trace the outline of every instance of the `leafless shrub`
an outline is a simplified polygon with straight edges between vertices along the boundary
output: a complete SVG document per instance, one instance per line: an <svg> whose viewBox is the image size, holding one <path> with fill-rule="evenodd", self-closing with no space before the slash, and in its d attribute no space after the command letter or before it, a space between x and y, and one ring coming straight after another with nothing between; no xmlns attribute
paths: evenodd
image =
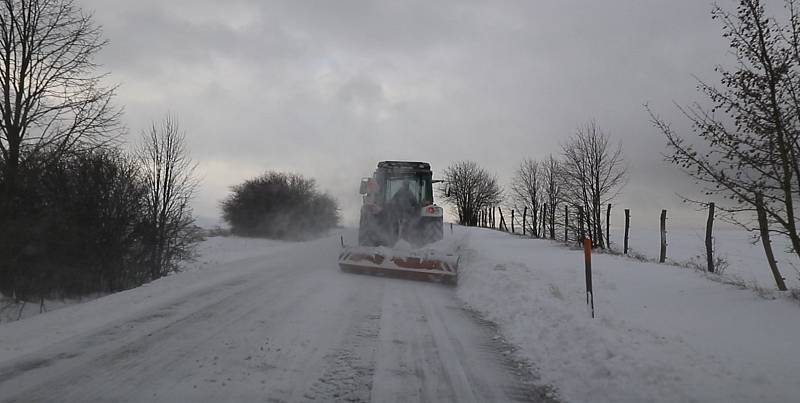
<svg viewBox="0 0 800 403"><path fill-rule="evenodd" d="M704 255L698 255L691 258L686 264L689 267L702 272L708 272L707 261L707 257ZM730 265L728 261L725 257L715 255L713 258L714 268L714 272L710 274L721 276L723 276L726 270Z"/></svg>
<svg viewBox="0 0 800 403"><path fill-rule="evenodd" d="M789 294L792 299L796 301L800 302L800 288L791 288Z"/></svg>

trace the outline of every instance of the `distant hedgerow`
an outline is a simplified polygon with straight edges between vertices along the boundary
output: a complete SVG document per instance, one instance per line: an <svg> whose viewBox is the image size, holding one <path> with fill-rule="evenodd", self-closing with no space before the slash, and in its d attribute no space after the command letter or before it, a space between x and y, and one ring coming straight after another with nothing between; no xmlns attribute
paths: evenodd
<svg viewBox="0 0 800 403"><path fill-rule="evenodd" d="M334 227L340 222L337 203L330 195L317 191L315 180L298 175L271 171L232 187L232 194L222 201L223 218L231 227L232 233L237 235L290 240L308 239L317 236Z"/></svg>

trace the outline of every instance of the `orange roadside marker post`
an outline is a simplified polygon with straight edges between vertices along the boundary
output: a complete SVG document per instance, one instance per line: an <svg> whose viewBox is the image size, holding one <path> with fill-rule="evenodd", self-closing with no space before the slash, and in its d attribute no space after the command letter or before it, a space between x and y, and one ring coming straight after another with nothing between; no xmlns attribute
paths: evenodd
<svg viewBox="0 0 800 403"><path fill-rule="evenodd" d="M587 303L590 307L591 313L591 317L594 318L595 316L593 298L592 279L591 256L592 244L592 240L587 237L583 241L585 261L586 295L587 299Z"/></svg>

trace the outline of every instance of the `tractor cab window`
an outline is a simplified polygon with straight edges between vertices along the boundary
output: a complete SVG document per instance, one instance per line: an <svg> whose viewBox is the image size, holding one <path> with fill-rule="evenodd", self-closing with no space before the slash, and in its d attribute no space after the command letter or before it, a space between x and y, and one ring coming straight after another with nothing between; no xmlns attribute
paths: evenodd
<svg viewBox="0 0 800 403"><path fill-rule="evenodd" d="M387 202L391 201L395 195L402 187L404 182L408 182L410 191L415 195L416 202L425 205L423 204L432 200L432 196L431 192L432 186L429 178L419 177L400 177L396 178L390 178L387 180L385 193Z"/></svg>

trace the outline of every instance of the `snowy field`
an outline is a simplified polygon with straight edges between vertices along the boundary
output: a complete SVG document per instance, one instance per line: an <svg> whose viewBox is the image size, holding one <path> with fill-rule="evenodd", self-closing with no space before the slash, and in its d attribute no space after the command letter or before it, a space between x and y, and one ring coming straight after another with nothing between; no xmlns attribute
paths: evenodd
<svg viewBox="0 0 800 403"><path fill-rule="evenodd" d="M538 367L542 379L555 387L563 400L575 402L689 402L776 402L795 401L799 395L800 352L795 346L800 331L800 304L787 297L767 299L748 289L742 289L710 280L697 271L673 266L639 262L628 258L597 254L593 257L596 318L591 319L586 305L582 253L548 241L525 239L490 230L458 228L450 242L467 250L458 295L465 302L499 324L506 336L521 348L520 353ZM738 266L740 273L750 268ZM691 239L684 246L691 249ZM671 243L676 249L680 242Z"/></svg>
<svg viewBox="0 0 800 403"><path fill-rule="evenodd" d="M737 278L750 286L757 285L762 288L775 289L775 283L765 257L761 241L744 231L732 229L715 229L714 234L715 254L727 261L728 265L723 274ZM667 238L667 259L678 263L685 263L693 259L705 265L705 229L700 226L694 229L668 229ZM800 269L796 255L788 253L788 240L776 237L772 241L779 268L789 288L800 288ZM658 258L660 247L660 236L657 224L647 228L631 228L629 246L632 251L643 255L654 260ZM624 229L612 229L611 234L614 249L622 251Z"/></svg>
<svg viewBox="0 0 800 403"><path fill-rule="evenodd" d="M746 285L752 288L775 289L775 281L766 260L760 239L755 238L753 234L717 221L713 234L715 256L722 258L727 264L723 271L729 279ZM667 261L680 265L696 262L705 267L706 263L705 236L705 219L701 219L692 227L671 228L668 220L667 227ZM640 256L653 261L657 261L660 253L660 233L658 219L641 222L642 218L633 216L629 237L629 251L632 256ZM778 262L778 266L789 288L800 288L800 266L797 256L789 251L789 240L773 235L772 241L773 251ZM617 252L623 252L624 226L624 219L615 217L610 228L612 247ZM563 239L563 232L557 232L556 239Z"/></svg>

